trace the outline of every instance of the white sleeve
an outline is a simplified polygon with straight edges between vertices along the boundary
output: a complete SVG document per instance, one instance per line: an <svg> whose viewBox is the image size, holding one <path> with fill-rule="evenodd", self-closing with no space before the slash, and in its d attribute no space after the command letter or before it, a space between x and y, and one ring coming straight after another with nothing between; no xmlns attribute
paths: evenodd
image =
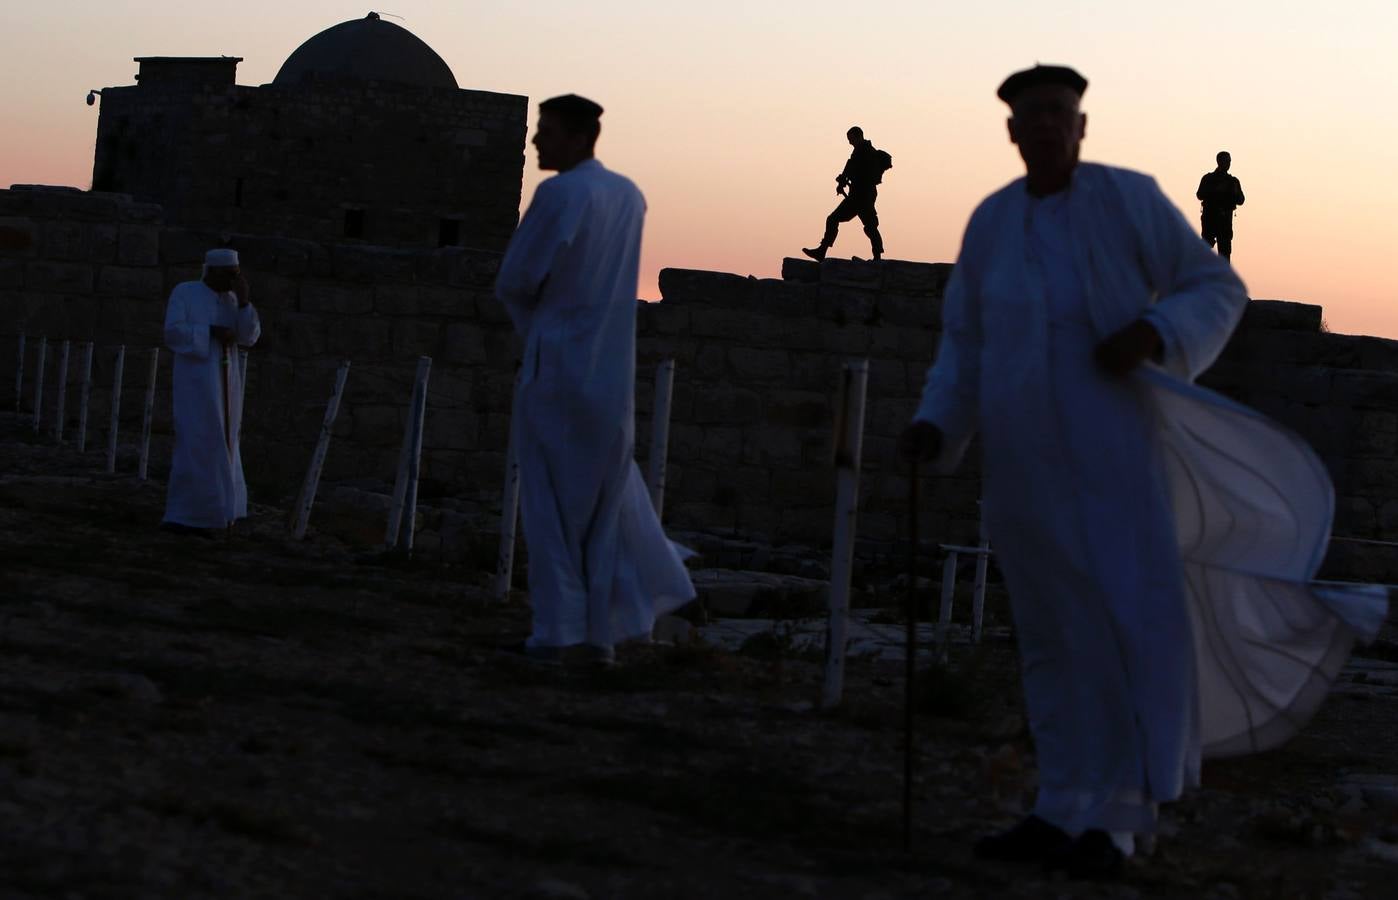
<svg viewBox="0 0 1398 900"><path fill-rule="evenodd" d="M527 322L559 257L572 244L580 218L577 202L571 198L566 185L560 185L557 177L541 183L508 246L497 277L495 289L496 296L506 305L521 335L527 332Z"/></svg>
<svg viewBox="0 0 1398 900"><path fill-rule="evenodd" d="M235 315L235 333L238 346L249 347L255 344L260 336L260 319L254 306L249 302L246 306L237 308Z"/></svg>
<svg viewBox="0 0 1398 900"><path fill-rule="evenodd" d="M922 396L913 420L932 423L943 433L942 451L934 464L938 471L948 473L956 468L977 429L981 377L980 366L982 344L981 315L971 240L978 216L973 217L945 292L942 309L942 331L935 362L928 370Z"/></svg>
<svg viewBox="0 0 1398 900"><path fill-rule="evenodd" d="M208 358L210 340L209 327L206 322L196 322L191 319L191 312L183 286L177 286L170 296L164 326L164 340L167 347L174 353L201 359Z"/></svg>

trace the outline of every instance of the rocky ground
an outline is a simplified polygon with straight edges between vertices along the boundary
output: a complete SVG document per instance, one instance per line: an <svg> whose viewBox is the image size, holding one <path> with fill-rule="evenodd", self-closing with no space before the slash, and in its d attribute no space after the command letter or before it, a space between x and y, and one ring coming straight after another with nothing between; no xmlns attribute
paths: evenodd
<svg viewBox="0 0 1398 900"><path fill-rule="evenodd" d="M158 532L164 485L99 473L99 458L43 443L11 418L0 418L0 897L711 898L1095 897L1340 898L1389 896L1398 862L1398 701L1390 640L1369 649L1307 731L1279 752L1206 766L1204 788L1167 810L1155 853L1133 860L1121 883L1090 886L972 860L973 836L1010 821L1034 783L1009 641L955 648L949 668L925 673L918 727L914 852L901 851L901 679L899 666L868 660L852 663L845 707L827 715L813 710L820 667L810 651L775 638L730 651L708 643L632 648L610 672L534 668L495 649L526 630L524 604L491 604L480 570L388 563L369 549L319 534L300 544L285 538L282 511L263 507L228 540L202 541Z"/></svg>

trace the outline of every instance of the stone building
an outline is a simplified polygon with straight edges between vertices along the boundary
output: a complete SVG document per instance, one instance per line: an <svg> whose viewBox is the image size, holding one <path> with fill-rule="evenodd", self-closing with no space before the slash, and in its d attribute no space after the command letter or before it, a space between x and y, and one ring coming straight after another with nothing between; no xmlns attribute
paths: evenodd
<svg viewBox="0 0 1398 900"><path fill-rule="evenodd" d="M523 174L527 97L460 88L448 65L423 40L371 12L366 18L338 24L310 38L289 56L271 84L254 87L235 84L238 57L136 57L140 67L136 85L103 89L94 161L93 191L121 193L162 205L168 223L222 231L403 247L464 246L501 251L517 223Z"/></svg>

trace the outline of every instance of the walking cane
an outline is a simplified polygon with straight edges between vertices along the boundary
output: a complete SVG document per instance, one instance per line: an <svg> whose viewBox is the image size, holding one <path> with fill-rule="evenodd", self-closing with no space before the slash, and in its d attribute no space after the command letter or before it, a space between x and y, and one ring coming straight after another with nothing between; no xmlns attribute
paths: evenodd
<svg viewBox="0 0 1398 900"><path fill-rule="evenodd" d="M906 624L905 669L903 832L904 853L911 851L912 825L913 758L915 677L916 667L915 655L916 649L915 638L918 606L916 592L916 561L918 546L918 516L919 494L918 462L915 458L910 464L909 476L907 590L905 616Z"/></svg>
<svg viewBox="0 0 1398 900"><path fill-rule="evenodd" d="M232 459L233 437L231 430L230 391L230 378L231 352L228 344L223 344L222 351L222 363L221 367L222 375L223 417L225 441L230 460Z"/></svg>

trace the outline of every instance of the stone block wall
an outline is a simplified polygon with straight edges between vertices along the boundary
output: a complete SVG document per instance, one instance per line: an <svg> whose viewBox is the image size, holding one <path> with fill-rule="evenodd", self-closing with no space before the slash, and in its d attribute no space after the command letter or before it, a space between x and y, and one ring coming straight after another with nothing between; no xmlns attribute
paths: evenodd
<svg viewBox="0 0 1398 900"><path fill-rule="evenodd" d="M20 331L27 335L23 409L32 409L37 338L49 338L43 419L52 423L56 394L57 341L74 341L71 378L77 378L78 341L95 341L93 404L89 426L90 446L104 444L115 347L127 346L122 405L122 443L137 439L150 348L160 345L166 298L176 283L198 278L204 251L228 243L240 250L264 331L250 358L242 454L255 499L283 500L295 494L309 458L339 362L350 358L352 367L325 471L326 484L350 483L381 491L392 480L418 356L433 357L423 461L423 497L497 505L508 432L510 395L517 351L508 318L491 294L499 255L471 249L408 250L241 235L228 236L161 224L161 208L116 195L50 189L0 190L0 367L13 374ZM162 473L171 441L170 354L165 351L159 371L153 445L153 472ZM66 406L69 417L76 416L75 388ZM13 404L13 381L5 401Z"/></svg>
<svg viewBox="0 0 1398 900"><path fill-rule="evenodd" d="M233 86L200 82L165 81L103 90L95 153L93 187L164 204L170 223L230 232L287 235L302 239L430 248L443 244L502 250L517 222L521 194L527 98L499 93L374 83L363 84L318 82L296 85Z"/></svg>
<svg viewBox="0 0 1398 900"><path fill-rule="evenodd" d="M492 291L499 255L465 249L409 250L205 232L163 224L161 208L115 195L38 189L0 191L0 372L14 373L17 332L30 334L24 408L32 402L34 337L98 342L90 436L96 447L104 442L111 357L116 344L128 345L122 427L129 441L138 432L148 349L159 344L166 295L177 282L197 277L203 252L217 242L239 247L263 323L263 338L252 352L243 447L254 500L288 501L299 488L340 359L353 362L323 481L327 497L336 487L381 493L391 485L417 356L433 357L420 500L488 526L498 508L518 343ZM677 359L665 518L673 528L737 536L767 545L828 546L833 519L832 427L841 367L849 359L870 360L859 526L865 560L892 553L906 505L905 469L896 457L895 440L914 408L935 347L942 294L951 266L908 262L858 263L832 259L821 263L787 260L781 280L672 269L661 274L662 303L638 305L637 455L647 462L654 369L665 357ZM1203 381L1300 431L1321 453L1337 486L1337 535L1398 541L1398 342L1322 332L1319 306L1255 300L1232 343ZM979 484L974 452L957 476L928 480L923 533L931 540L965 542L976 536ZM1391 549L1338 544L1331 571L1398 582L1398 554ZM153 472L162 473L170 442L169 353L160 368ZM45 406L52 421L56 354L51 344Z"/></svg>
<svg viewBox="0 0 1398 900"><path fill-rule="evenodd" d="M786 260L783 279L753 279L718 273L666 270L661 277L662 302L641 308L638 360L639 445L649 436L649 412L655 363L674 356L677 369L671 432L667 520L681 528L722 528L776 543L828 544L833 523L832 428L844 361L869 358L859 533L870 541L893 541L906 503L906 484L896 455L895 438L910 417L935 348L941 293L951 266L890 261L877 265L830 259L822 264ZM975 533L976 466L937 486L928 534Z"/></svg>
<svg viewBox="0 0 1398 900"><path fill-rule="evenodd" d="M663 302L641 310L640 378L650 377L657 359L674 355L678 368L670 457L673 498L667 502L667 521L682 528L724 528L772 542L828 543L832 525L831 433L841 361L866 356L870 361L859 522L866 556L889 551L907 503L906 467L896 458L895 439L912 414L937 340L941 294L951 266L893 261L875 264L832 259L819 263L787 259L781 280L746 279L722 273L668 270L661 275ZM1398 341L1323 332L1320 306L1277 301L1252 301L1235 337L1201 383L1248 404L1300 433L1318 451L1336 482L1336 536L1398 542ZM938 541L973 542L977 533L978 464L974 445L962 470L952 477L929 479L923 532ZM1398 549L1336 543L1328 569L1333 574L1398 581ZM638 404L644 418L650 388L638 385Z"/></svg>

